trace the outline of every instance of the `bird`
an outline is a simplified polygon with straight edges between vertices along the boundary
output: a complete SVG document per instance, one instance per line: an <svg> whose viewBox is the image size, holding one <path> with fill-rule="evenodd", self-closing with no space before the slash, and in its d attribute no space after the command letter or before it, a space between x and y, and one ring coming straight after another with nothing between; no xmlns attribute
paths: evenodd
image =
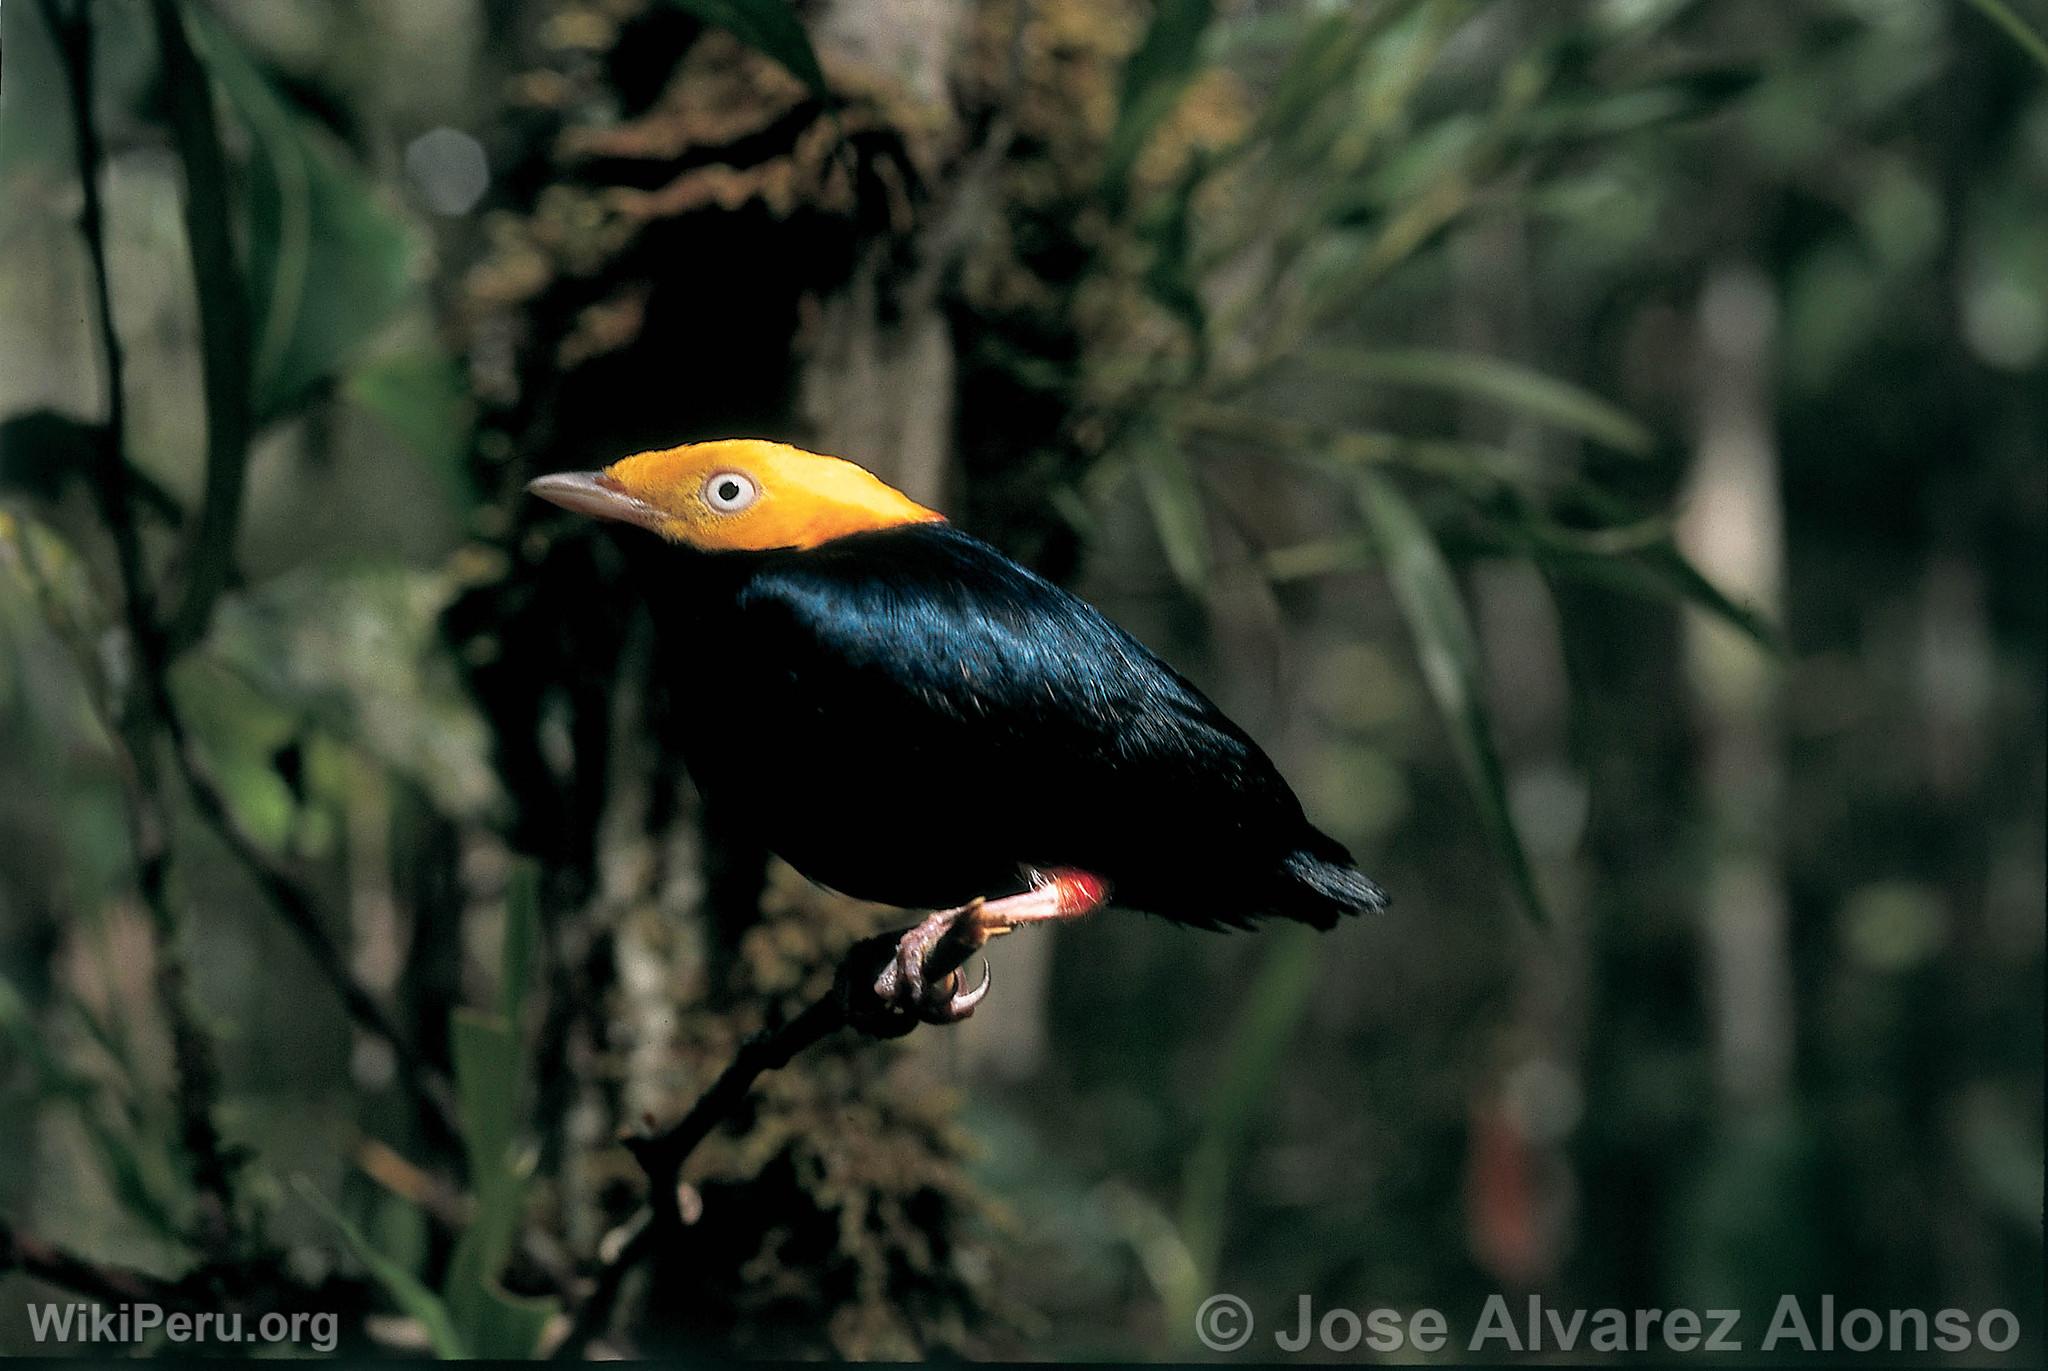
<svg viewBox="0 0 2048 1371"><path fill-rule="evenodd" d="M673 545L673 574L654 587L669 627L693 638L676 691L685 721L681 758L707 803L722 806L806 878L854 898L907 909L954 910L1022 886L1045 895L1024 917L1066 919L1108 903L1201 928L1240 928L1277 918L1328 929L1344 916L1382 911L1388 899L1339 842L1317 829L1268 755L1195 686L1085 600L1033 572L851 461L761 439L724 439L640 452L595 472L559 472L529 481L529 492L574 512L647 530Z"/></svg>

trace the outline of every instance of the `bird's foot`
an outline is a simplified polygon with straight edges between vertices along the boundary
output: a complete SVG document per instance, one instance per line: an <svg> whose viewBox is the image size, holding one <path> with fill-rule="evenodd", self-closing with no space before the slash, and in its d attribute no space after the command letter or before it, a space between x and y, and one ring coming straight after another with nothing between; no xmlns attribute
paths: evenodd
<svg viewBox="0 0 2048 1371"><path fill-rule="evenodd" d="M1108 883L1092 873L1069 869L1032 873L1032 888L1020 894L989 900L979 898L959 907L933 913L898 938L894 953L874 982L874 995L888 1008L930 1024L955 1023L970 1016L988 992L992 980L985 964L979 986L965 990L959 968L991 939L1026 924L1074 919L1100 907L1108 898Z"/></svg>
<svg viewBox="0 0 2048 1371"><path fill-rule="evenodd" d="M990 980L985 964L980 985L972 990L964 989L959 968L993 933L982 921L990 902L978 898L962 906L933 913L898 938L892 957L877 976L873 992L884 1005L927 1023L953 1023L969 1017L988 991Z"/></svg>

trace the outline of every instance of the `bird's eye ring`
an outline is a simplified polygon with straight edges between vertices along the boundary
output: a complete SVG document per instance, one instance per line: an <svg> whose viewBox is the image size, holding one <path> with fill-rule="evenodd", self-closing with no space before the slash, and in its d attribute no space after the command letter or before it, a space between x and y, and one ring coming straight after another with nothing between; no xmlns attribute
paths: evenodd
<svg viewBox="0 0 2048 1371"><path fill-rule="evenodd" d="M745 474L733 470L713 474L705 482L702 493L705 503L714 511L725 514L736 513L748 507L758 498L759 490L755 482Z"/></svg>

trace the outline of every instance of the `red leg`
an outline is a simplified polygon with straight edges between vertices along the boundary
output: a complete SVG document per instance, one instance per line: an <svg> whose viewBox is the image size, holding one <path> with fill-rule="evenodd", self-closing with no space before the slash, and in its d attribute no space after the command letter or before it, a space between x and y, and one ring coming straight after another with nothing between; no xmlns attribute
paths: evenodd
<svg viewBox="0 0 2048 1371"><path fill-rule="evenodd" d="M1073 868L1055 868L1048 871L1032 873L1032 889L1019 895L987 902L982 915L983 921L1002 931L1028 923L1060 921L1081 917L1103 906L1108 901L1109 883L1096 874Z"/></svg>

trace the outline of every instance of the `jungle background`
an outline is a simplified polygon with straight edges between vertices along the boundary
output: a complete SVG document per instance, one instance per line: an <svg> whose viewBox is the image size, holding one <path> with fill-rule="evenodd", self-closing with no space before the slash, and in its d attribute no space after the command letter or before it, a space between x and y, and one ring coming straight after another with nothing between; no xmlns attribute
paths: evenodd
<svg viewBox="0 0 2048 1371"><path fill-rule="evenodd" d="M2048 630L2048 53L2039 10L1985 0L1158 0L4 0L0 49L0 1349L30 1351L29 1300L159 1298L196 1308L339 1311L343 1350L1142 1359L1200 1354L1191 1314L1212 1290L1243 1296L1266 1329L1317 1306L1440 1308L1462 1329L1494 1291L1570 1307L1742 1307L1755 1334L1781 1295L2018 1313L2017 1365L2042 1355L2044 656ZM617 1134L686 1109L749 1033L817 995L854 939L906 920L813 890L701 806L680 768L668 684L714 645L671 631L661 548L523 497L524 480L698 437L778 437L858 460L1108 610L1239 717L1394 900L1379 920L1217 937L1118 912L992 949L993 994L972 1021L883 1044L843 1033L769 1076L688 1161L681 1237L626 1262L646 1182Z"/></svg>

